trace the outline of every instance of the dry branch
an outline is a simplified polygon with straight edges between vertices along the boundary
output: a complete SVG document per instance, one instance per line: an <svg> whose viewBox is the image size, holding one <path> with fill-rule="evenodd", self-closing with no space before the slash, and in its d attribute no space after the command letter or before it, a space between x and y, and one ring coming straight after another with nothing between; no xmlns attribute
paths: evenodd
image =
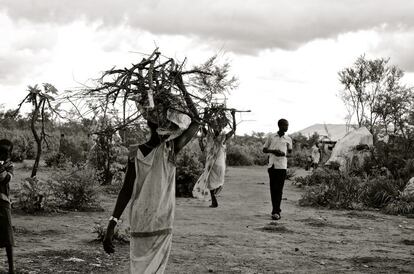
<svg viewBox="0 0 414 274"><path fill-rule="evenodd" d="M85 89L80 93L75 93L71 99L71 104L75 105L74 100L82 101L95 109L101 108L105 117L111 108L113 113L119 112L122 123L113 127L118 128L126 127L130 122L142 117L155 123L162 127L168 125L167 112L171 110L188 115L193 119L205 123L211 123L205 119L215 119L213 110L210 116L200 118L200 113L212 107L213 98L219 95L225 98L225 93L236 86L236 79L229 76L229 65L225 64L221 66L216 64L217 56L209 59L206 63L188 70L184 70L186 60L180 62L162 55L157 48L150 54L146 56L140 61L122 69L114 67L104 72L95 87ZM126 107L129 106L132 102L137 109L127 111ZM131 117L130 112L135 113L136 117ZM131 119L126 119L127 115Z"/></svg>

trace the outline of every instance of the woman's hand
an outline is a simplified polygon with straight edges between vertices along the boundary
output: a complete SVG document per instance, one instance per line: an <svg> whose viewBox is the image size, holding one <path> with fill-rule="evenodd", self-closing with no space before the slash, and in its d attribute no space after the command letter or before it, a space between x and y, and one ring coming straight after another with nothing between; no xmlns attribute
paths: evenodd
<svg viewBox="0 0 414 274"><path fill-rule="evenodd" d="M114 233L114 226L113 226L110 224L109 224L105 234L105 236L103 240L103 247L106 253L110 254L115 252L115 246L114 246L112 241Z"/></svg>

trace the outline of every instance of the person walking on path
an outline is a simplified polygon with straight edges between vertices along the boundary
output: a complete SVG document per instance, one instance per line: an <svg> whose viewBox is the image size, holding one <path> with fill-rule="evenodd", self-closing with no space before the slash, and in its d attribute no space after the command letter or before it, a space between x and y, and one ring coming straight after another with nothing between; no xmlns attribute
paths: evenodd
<svg viewBox="0 0 414 274"><path fill-rule="evenodd" d="M236 129L235 110L233 108L231 112L233 122L231 130L227 133L223 133L223 129L207 129L203 128L203 134L207 135L206 154L206 160L205 167L203 172L194 186L193 191L193 196L200 199L204 199L209 193L211 197L211 203L210 207L214 208L218 207L217 195L220 193L223 187L225 179L226 159L226 143L234 134Z"/></svg>
<svg viewBox="0 0 414 274"><path fill-rule="evenodd" d="M129 153L129 159L122 189L120 190L112 216L110 217L103 243L104 250L108 253L114 253L114 246L112 242L115 227L126 206L130 202L129 218L131 235L130 248L130 273L137 274L164 274L171 248L173 223L175 210L175 176L176 172L175 157L178 153L194 136L199 128L199 122L186 115L168 110L167 119L176 125L177 130L165 134L166 129L161 129L159 124L147 119L147 123L151 134L150 139L143 144L132 146ZM193 113L194 117L198 116L197 110L187 92L185 98L189 108Z"/></svg>
<svg viewBox="0 0 414 274"><path fill-rule="evenodd" d="M263 152L269 154L268 172L270 181L270 189L272 205L272 209L271 216L273 220L279 220L281 217L281 208L280 208L282 199L284 183L286 177L287 163L287 157L292 151L292 141L290 137L285 135L288 129L289 124L286 119L279 119L278 124L279 131L275 134L270 134L266 140L263 148Z"/></svg>

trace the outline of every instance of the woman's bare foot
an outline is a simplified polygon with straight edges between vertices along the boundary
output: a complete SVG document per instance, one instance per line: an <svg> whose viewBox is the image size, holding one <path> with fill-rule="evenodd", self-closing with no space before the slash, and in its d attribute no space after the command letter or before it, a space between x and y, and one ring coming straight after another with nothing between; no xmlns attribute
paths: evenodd
<svg viewBox="0 0 414 274"><path fill-rule="evenodd" d="M216 202L217 203L213 203L208 207L213 208L217 208L218 207L218 203Z"/></svg>
<svg viewBox="0 0 414 274"><path fill-rule="evenodd" d="M217 199L213 190L210 190L212 204L210 206L211 208L215 208L219 206L218 205Z"/></svg>

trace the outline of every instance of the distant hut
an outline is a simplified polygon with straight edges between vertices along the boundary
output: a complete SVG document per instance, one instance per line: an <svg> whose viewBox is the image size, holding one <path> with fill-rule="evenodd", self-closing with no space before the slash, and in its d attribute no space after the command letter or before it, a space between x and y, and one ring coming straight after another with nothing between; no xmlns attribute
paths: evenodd
<svg viewBox="0 0 414 274"><path fill-rule="evenodd" d="M304 136L309 138L316 133L319 135L319 139L321 152L321 159L320 164L324 164L325 162L329 160L331 154L335 144L349 132L354 129L348 125L344 124L315 124L297 132Z"/></svg>

